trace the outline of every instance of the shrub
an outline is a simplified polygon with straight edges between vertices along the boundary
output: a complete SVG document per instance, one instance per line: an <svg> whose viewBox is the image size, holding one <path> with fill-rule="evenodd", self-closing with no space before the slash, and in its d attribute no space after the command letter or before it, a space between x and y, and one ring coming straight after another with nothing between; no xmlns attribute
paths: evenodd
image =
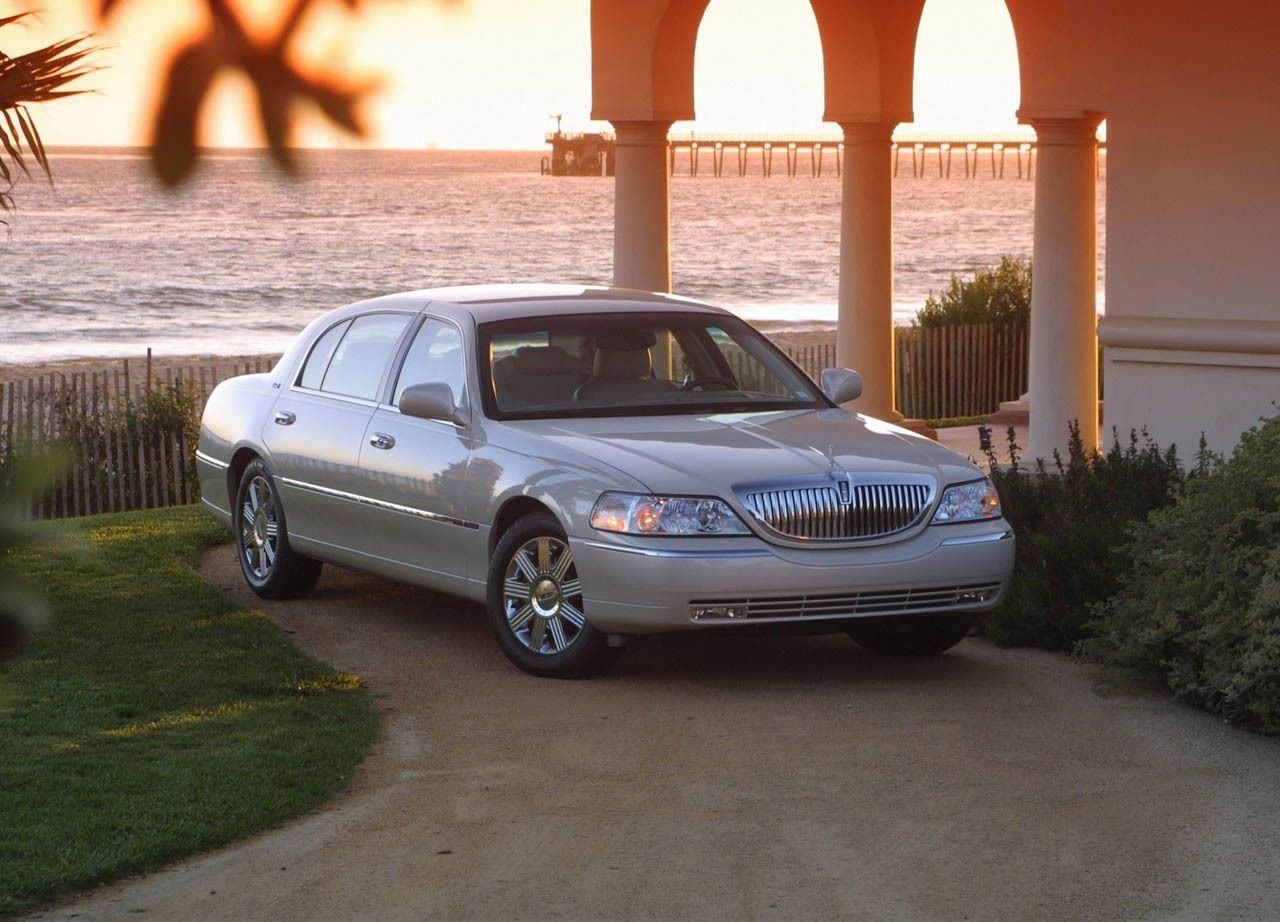
<svg viewBox="0 0 1280 922"><path fill-rule="evenodd" d="M1135 529L1124 551L1129 564L1116 593L1094 609L1093 636L1082 648L1087 657L1108 667L1133 669L1162 678L1178 696L1265 733L1280 734L1280 418L1274 418L1245 434L1231 457L1191 482L1173 507L1154 513L1148 522Z"/></svg>
<svg viewBox="0 0 1280 922"><path fill-rule="evenodd" d="M1068 650L1087 635L1092 606L1115 593L1126 558L1124 548L1129 529L1153 511L1169 504L1186 479L1172 447L1163 453L1150 439L1131 431L1127 447L1117 439L1105 454L1083 449L1078 423L1071 425L1067 460L1055 453L1051 466L1040 460L1030 473L1020 466L1013 428L1008 429L1011 463L1001 467L989 446L989 430L983 429L983 439L1004 513L1017 535L1016 568L1004 603L982 619L986 633L998 643Z"/></svg>
<svg viewBox="0 0 1280 922"><path fill-rule="evenodd" d="M931 294L912 324L924 327L962 324L998 323L1030 320L1032 269L1029 261L1004 255L996 268L977 270L971 279L962 280L958 275L953 274L948 288L940 294Z"/></svg>

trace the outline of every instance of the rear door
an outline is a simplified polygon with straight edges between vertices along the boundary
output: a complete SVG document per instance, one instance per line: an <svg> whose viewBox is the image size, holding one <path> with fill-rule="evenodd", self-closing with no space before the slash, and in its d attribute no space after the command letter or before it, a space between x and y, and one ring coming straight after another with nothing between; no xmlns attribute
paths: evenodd
<svg viewBox="0 0 1280 922"><path fill-rule="evenodd" d="M465 407L469 404L463 331L450 320L427 315L414 333L397 370L385 386L384 401L375 408L361 450L360 466L366 492L375 502L376 527L371 533L375 553L413 569L424 580L446 591L460 591L468 575L466 560L483 558L469 478L469 427L442 420L427 420L401 415L397 405L405 388L422 383L444 383L450 387L455 403Z"/></svg>
<svg viewBox="0 0 1280 922"><path fill-rule="evenodd" d="M300 547L311 541L323 548L358 548L368 537L367 509L361 504L360 447L396 349L414 314L388 311L361 315L335 324L318 337L296 379L280 396L262 437L272 455L291 536L298 538Z"/></svg>

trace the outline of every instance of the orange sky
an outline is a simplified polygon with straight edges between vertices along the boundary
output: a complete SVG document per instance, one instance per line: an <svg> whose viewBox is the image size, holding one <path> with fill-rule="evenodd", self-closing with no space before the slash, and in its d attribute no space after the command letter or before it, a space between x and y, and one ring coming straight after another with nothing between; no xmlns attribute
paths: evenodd
<svg viewBox="0 0 1280 922"><path fill-rule="evenodd" d="M537 148L553 112L564 113L567 127L583 127L590 108L589 0L467 0L455 11L425 0L367 0L359 17L350 16L337 0L328 0L307 23L302 51L310 63L340 60L349 71L380 76L385 83L366 110L375 146L419 148L431 142L450 148ZM712 0L699 34L696 89L699 131L760 130L791 132L822 129L821 57L816 25L806 0ZM927 0L919 36L915 94L916 123L923 128L956 131L1007 130L1013 127L1018 91L1015 39L1002 0ZM87 79L97 93L47 106L36 113L48 144L144 144L152 94L171 42L199 27L198 0L121 0L120 11L103 32L105 70ZM229 77L220 83L203 132L206 145L257 145L244 87ZM4 30L7 52L92 28L89 0L45 0L40 22L23 34L14 28ZM338 136L310 118L296 141L305 145L332 146ZM241 0L264 29L286 4L278 0Z"/></svg>

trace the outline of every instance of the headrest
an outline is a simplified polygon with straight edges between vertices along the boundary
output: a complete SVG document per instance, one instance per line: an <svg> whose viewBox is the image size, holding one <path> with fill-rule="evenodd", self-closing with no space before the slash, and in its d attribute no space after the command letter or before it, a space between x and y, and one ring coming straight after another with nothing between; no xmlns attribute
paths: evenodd
<svg viewBox="0 0 1280 922"><path fill-rule="evenodd" d="M596 348L615 350L640 350L652 347L656 344L657 339L655 334L650 330L621 329L601 331L592 337Z"/></svg>
<svg viewBox="0 0 1280 922"><path fill-rule="evenodd" d="M595 353L592 379L647 379L652 373L652 359L648 348L634 349L618 349L599 347Z"/></svg>
<svg viewBox="0 0 1280 922"><path fill-rule="evenodd" d="M532 346L524 346L517 349L514 355L515 366L519 373L532 376L544 376L573 374L578 372L578 363L561 348L557 346L536 347Z"/></svg>

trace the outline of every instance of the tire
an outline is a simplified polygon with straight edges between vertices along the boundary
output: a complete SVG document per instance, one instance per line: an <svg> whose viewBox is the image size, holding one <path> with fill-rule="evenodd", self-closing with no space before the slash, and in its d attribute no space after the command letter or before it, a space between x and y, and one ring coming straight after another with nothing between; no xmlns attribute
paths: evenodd
<svg viewBox="0 0 1280 922"><path fill-rule="evenodd" d="M601 674L613 666L621 655L621 648L608 646L607 638L586 619L577 572L566 537L557 519L549 513L535 513L519 520L501 536L493 555L488 576L487 606L492 629L500 649L515 666L531 674L545 677L570 678Z"/></svg>
<svg viewBox="0 0 1280 922"><path fill-rule="evenodd" d="M285 514L274 479L262 459L254 459L246 467L240 479L233 508L233 526L237 554L244 577L252 591L262 598L281 600L304 597L314 589L322 569L321 562L304 556L293 550L289 543Z"/></svg>
<svg viewBox="0 0 1280 922"><path fill-rule="evenodd" d="M848 630L849 636L868 652L897 656L934 656L949 650L966 637L974 626L977 614L961 613L874 618L852 623Z"/></svg>

